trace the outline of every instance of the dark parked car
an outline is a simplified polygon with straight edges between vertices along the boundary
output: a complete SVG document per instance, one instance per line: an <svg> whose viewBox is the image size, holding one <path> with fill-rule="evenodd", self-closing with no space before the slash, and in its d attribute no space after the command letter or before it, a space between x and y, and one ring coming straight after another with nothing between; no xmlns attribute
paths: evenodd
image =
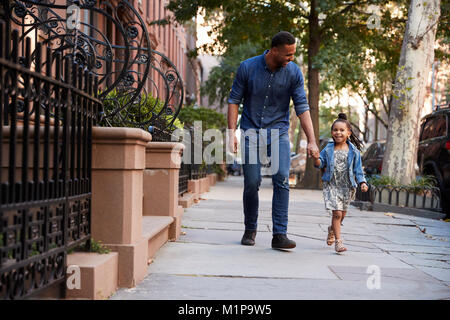
<svg viewBox="0 0 450 320"><path fill-rule="evenodd" d="M362 157L362 163L364 170L365 174L369 175L376 174L380 174L382 169L382 165L385 148L385 141L380 141L372 143L365 152Z"/></svg>
<svg viewBox="0 0 450 320"><path fill-rule="evenodd" d="M423 175L432 175L436 178L437 184L441 193L442 207L448 218L450 215L450 104L448 103L445 105L438 106L436 110L422 119L419 142L418 153L418 164L420 171Z"/></svg>

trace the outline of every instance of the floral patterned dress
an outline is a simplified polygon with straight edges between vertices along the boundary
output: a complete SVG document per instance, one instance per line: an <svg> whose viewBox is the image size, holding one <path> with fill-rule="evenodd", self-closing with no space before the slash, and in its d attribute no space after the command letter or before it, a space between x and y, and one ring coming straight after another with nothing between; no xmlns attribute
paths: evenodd
<svg viewBox="0 0 450 320"><path fill-rule="evenodd" d="M331 178L329 182L323 181L323 193L326 210L339 210L346 211L350 202L355 199L356 188L352 187L347 166L348 150L334 150L334 170Z"/></svg>

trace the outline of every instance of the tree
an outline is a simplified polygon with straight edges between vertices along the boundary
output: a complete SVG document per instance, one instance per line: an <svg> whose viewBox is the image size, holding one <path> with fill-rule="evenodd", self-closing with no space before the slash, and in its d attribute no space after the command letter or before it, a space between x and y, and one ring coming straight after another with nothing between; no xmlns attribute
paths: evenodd
<svg viewBox="0 0 450 320"><path fill-rule="evenodd" d="M395 84L395 93L390 116L385 155L383 161L382 175L387 176L405 185L410 184L415 178L415 168L417 156L417 150L419 129L420 113L424 100L429 71L434 60L434 50L435 38L440 12L440 0L411 0L408 17Z"/></svg>
<svg viewBox="0 0 450 320"><path fill-rule="evenodd" d="M402 15L393 15L393 11L402 11L406 9L407 0L388 1L384 0L356 0L352 1L336 0L310 0L306 2L279 0L229 0L225 2L217 0L171 0L168 8L174 12L178 21L185 21L195 16L200 8L205 9L207 18L221 12L223 19L215 26L214 31L218 34L217 41L211 46L220 45L226 50L247 42L253 43L260 53L266 47L272 36L280 30L291 31L299 40L298 54L304 56L308 65L307 80L308 97L316 138L319 136L319 107L320 93L325 91L324 87L319 86L321 78L326 80L329 90L338 90L344 86L348 87L362 96L367 108L383 123L379 110L389 113L391 102L392 84L395 74L395 67L398 63L401 37L406 21ZM319 174L309 159L307 166L308 174L303 182L303 187L317 187L319 183ZM384 29L370 28L369 23L373 23L373 18ZM378 8L380 12L375 16L370 6ZM375 81L369 81L369 74L376 74ZM442 23L443 34L448 35L447 27Z"/></svg>

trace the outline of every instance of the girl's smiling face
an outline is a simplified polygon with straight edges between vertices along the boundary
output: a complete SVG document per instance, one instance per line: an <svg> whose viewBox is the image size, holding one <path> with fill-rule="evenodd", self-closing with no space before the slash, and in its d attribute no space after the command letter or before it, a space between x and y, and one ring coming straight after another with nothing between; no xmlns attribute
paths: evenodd
<svg viewBox="0 0 450 320"><path fill-rule="evenodd" d="M336 121L332 127L331 132L333 138L336 143L344 143L350 137L351 133L351 132L347 126L347 124L342 121Z"/></svg>

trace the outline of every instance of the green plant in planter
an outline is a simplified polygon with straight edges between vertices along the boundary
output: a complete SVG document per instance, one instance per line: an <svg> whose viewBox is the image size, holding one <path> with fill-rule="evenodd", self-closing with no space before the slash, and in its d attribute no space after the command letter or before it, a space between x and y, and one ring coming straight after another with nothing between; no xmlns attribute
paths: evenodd
<svg viewBox="0 0 450 320"><path fill-rule="evenodd" d="M368 183L374 186L378 186L401 187L405 187L406 191L411 192L422 195L429 193L429 188L436 187L437 183L435 177L430 175L418 176L415 181L414 181L409 185L405 186L401 185L394 179L387 176L383 176L373 175L367 178Z"/></svg>
<svg viewBox="0 0 450 320"><path fill-rule="evenodd" d="M423 176L417 177L417 179L410 184L410 192L413 192L417 194L425 194L429 193L429 188L435 187L437 186L437 182L435 177L430 175L425 175Z"/></svg>
<svg viewBox="0 0 450 320"><path fill-rule="evenodd" d="M106 247L102 244L100 240L99 241L95 241L92 237L91 239L90 244L90 252L95 252L101 254L107 254L111 252L111 250Z"/></svg>
<svg viewBox="0 0 450 320"><path fill-rule="evenodd" d="M86 241L82 243L76 247L69 250L67 254L70 254L74 252L95 252L101 254L107 254L111 252L111 250L104 246L101 242L102 241L95 241L92 237L90 240L90 246L88 245L88 241Z"/></svg>
<svg viewBox="0 0 450 320"><path fill-rule="evenodd" d="M128 123L122 123L121 119L125 118L130 121L136 123L145 123L149 121L154 117L159 115L158 119L166 123L164 125L168 125L173 121L174 114L170 114L163 110L164 106L164 101L159 100L150 93L146 94L143 94L135 100L139 103L127 105L128 107L121 110L117 116L107 119L108 122L104 121L101 125L111 125L114 127L132 127L135 125ZM122 95L115 89L108 93L108 94L104 100L103 105L105 114L112 114L116 108L129 104L130 100L132 97L128 95ZM183 125L177 117L171 125L175 128L183 128Z"/></svg>
<svg viewBox="0 0 450 320"><path fill-rule="evenodd" d="M397 186L399 185L397 181L394 179L387 176L383 176L374 175L367 177L367 182L372 185L375 186Z"/></svg>

